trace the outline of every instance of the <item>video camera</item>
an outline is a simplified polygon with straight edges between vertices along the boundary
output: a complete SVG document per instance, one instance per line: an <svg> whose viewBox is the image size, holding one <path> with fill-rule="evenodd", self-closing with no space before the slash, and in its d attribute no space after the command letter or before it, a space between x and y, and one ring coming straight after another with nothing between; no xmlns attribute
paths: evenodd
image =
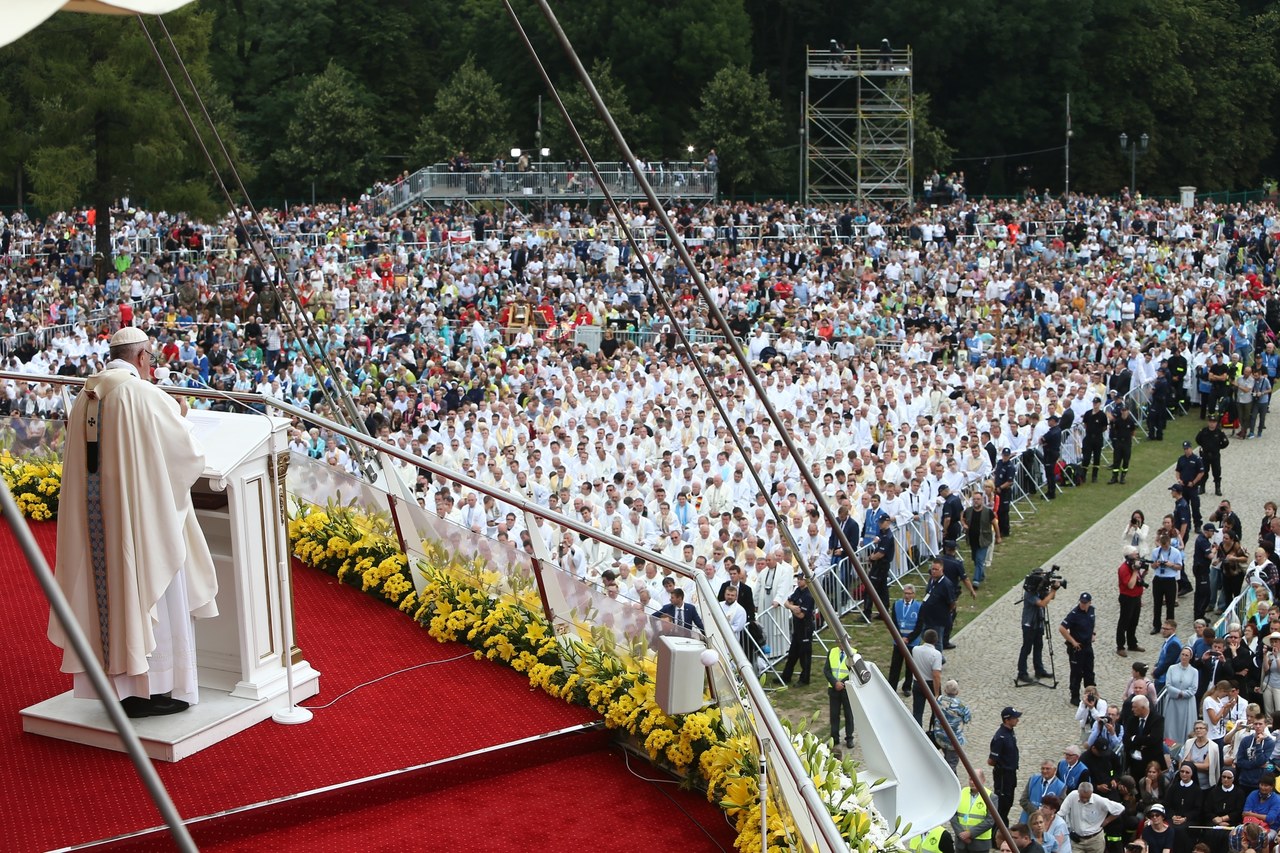
<svg viewBox="0 0 1280 853"><path fill-rule="evenodd" d="M1061 573L1060 566L1055 564L1047 569L1035 569L1024 578L1023 587L1024 591L1034 593L1038 598L1042 598L1052 590L1068 588L1068 581Z"/></svg>
<svg viewBox="0 0 1280 853"><path fill-rule="evenodd" d="M1152 568L1153 563L1149 559L1136 556L1132 556L1127 558L1132 571L1136 573L1138 577L1136 583L1136 587L1140 589L1145 589L1148 587L1147 576L1148 571Z"/></svg>

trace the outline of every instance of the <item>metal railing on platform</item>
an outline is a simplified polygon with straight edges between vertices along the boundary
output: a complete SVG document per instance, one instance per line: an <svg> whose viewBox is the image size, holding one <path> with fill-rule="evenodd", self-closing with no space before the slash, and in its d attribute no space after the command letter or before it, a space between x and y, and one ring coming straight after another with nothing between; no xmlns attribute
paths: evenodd
<svg viewBox="0 0 1280 853"><path fill-rule="evenodd" d="M442 163L425 167L384 188L365 202L365 210L376 215L397 212L417 202L471 199L502 199L526 197L533 199L604 199L603 189L588 171L566 162L531 163L523 172L513 164L506 164L500 172L490 164L471 164L464 172ZM688 198L714 198L718 190L718 173L702 163L690 161L670 164L655 164L647 176L654 189L664 196ZM600 163L600 172L606 187L618 198L641 197L643 193L629 168L623 163Z"/></svg>

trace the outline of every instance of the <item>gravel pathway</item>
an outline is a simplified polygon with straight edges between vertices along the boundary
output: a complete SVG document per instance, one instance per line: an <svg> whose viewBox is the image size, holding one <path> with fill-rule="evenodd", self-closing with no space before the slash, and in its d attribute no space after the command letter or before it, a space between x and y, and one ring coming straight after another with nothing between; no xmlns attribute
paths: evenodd
<svg viewBox="0 0 1280 853"><path fill-rule="evenodd" d="M1145 660L1153 668L1161 637L1150 636L1151 594L1145 595L1138 637L1146 653L1131 653L1126 659L1115 654L1117 569L1121 556L1121 535L1134 508L1143 511L1153 531L1173 506L1167 487L1174 481L1172 466L1182 448L1169 442L1170 468L1080 535L1049 562L1059 564L1070 585L1048 607L1059 687L1013 687L1021 638L1021 585L1005 594L954 636L958 648L948 652L942 677L958 679L961 699L969 705L974 719L966 728L970 756L975 765L984 768L988 744L999 724L999 712L1009 704L1025 712L1016 731L1021 753L1019 784L1036 771L1042 758L1060 759L1064 746L1079 739L1079 728L1074 718L1075 706L1069 706L1069 662L1057 626L1085 590L1093 595L1097 618L1095 670L1101 695L1109 701L1121 695L1134 661ZM1251 555L1264 501L1276 497L1271 460L1274 434L1270 430L1260 439L1234 440L1223 455L1223 497L1230 500L1243 525L1245 550ZM1191 597L1178 599L1179 635L1186 640L1192 624ZM1217 506L1211 489L1201 500L1205 520ZM1106 489L1102 482L1083 488ZM1044 664L1049 665L1047 640Z"/></svg>

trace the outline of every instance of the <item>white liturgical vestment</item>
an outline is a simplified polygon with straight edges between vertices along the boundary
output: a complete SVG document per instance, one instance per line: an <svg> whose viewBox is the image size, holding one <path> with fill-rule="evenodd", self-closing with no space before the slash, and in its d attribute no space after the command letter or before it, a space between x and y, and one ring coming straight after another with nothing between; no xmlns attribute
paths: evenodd
<svg viewBox="0 0 1280 853"><path fill-rule="evenodd" d="M117 360L89 379L69 414L58 530L56 578L121 698L166 693L189 704L198 701L193 618L216 617L217 582L213 561L193 509L190 490L205 469L204 454L173 398L139 377L132 364ZM57 619L51 616L48 637L64 651L61 671L76 674L76 696L91 698L96 696ZM93 429L97 429L97 477L91 476L88 441ZM101 498L91 502L88 492L96 483ZM95 578L95 548L98 554L99 576Z"/></svg>

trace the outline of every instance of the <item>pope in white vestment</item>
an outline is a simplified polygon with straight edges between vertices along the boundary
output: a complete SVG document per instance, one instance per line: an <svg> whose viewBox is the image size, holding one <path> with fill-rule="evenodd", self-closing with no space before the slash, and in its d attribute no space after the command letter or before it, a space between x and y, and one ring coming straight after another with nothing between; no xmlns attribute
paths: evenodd
<svg viewBox="0 0 1280 853"><path fill-rule="evenodd" d="M211 555L193 510L190 490L205 468L204 452L191 432L180 403L141 377L149 366L149 340L140 330L128 326L111 338L112 360L102 372L88 379L69 416L57 544L56 579L122 700L141 696L143 712L130 716L146 716L175 710L147 710L151 697L169 693L180 710L198 700L193 618L216 617L217 580ZM50 617L49 640L64 650L61 671L75 674L75 696L98 698L56 617Z"/></svg>

